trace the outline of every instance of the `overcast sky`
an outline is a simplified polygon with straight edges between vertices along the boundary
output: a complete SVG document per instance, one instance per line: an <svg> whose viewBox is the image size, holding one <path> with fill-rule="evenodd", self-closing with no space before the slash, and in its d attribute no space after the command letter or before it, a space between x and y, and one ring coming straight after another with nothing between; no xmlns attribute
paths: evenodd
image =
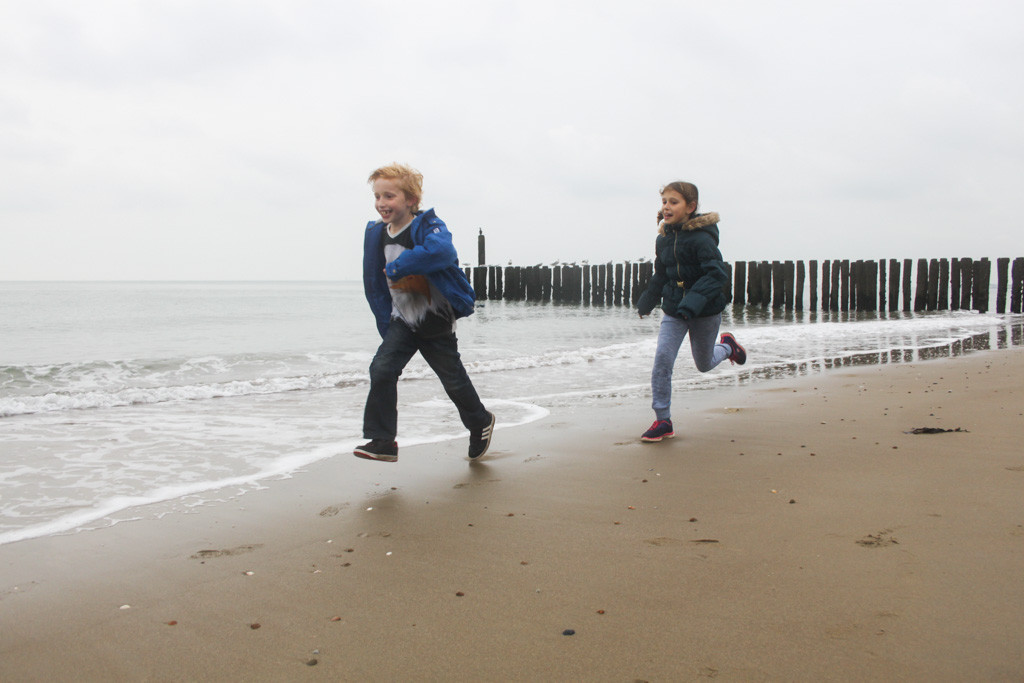
<svg viewBox="0 0 1024 683"><path fill-rule="evenodd" d="M721 213L722 252L727 260L1023 256L1018 198L1024 173L1024 6L1016 1L700 2L660 1L246 0L0 0L0 279L358 279L364 226L376 216L366 176L377 166L396 160L409 163L425 174L425 203L448 223L463 261L476 263L476 232L485 230L489 263L527 265L558 260L622 261L652 256L660 187L673 179L691 180L701 189L701 210Z"/></svg>

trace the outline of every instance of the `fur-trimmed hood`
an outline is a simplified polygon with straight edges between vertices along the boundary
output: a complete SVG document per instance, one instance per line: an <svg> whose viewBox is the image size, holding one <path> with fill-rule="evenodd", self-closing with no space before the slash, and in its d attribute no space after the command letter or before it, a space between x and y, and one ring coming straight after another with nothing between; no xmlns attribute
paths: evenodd
<svg viewBox="0 0 1024 683"><path fill-rule="evenodd" d="M659 223L658 235L665 235L673 231L691 231L716 225L720 219L718 212L711 212L704 214L697 214L681 224L672 224L668 225L663 222ZM715 236L717 242L717 233Z"/></svg>

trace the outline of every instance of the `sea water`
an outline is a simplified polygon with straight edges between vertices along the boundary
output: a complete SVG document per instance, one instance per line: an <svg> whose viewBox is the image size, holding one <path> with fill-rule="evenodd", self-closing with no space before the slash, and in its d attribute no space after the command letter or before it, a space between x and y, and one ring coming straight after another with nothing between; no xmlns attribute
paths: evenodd
<svg viewBox="0 0 1024 683"><path fill-rule="evenodd" d="M238 283L0 283L0 543L109 525L137 514L153 503L177 500L200 504L228 486L240 490L271 483L318 460L349 455L361 440L362 413L368 385L368 366L380 339L358 282ZM628 306L572 306L518 302L479 301L475 314L458 322L457 333L464 362L486 406L497 415L499 430L541 419L553 408L612 398L649 405L649 377L660 313L642 319ZM675 369L675 402L715 384L739 384L859 362L895 362L1021 344L1021 316L952 312L874 314L783 312L747 307L726 310L722 324L746 346L750 361L742 367L727 363L702 376L683 351ZM399 388L399 445L403 446L465 437L466 432L436 377L417 355L403 373Z"/></svg>

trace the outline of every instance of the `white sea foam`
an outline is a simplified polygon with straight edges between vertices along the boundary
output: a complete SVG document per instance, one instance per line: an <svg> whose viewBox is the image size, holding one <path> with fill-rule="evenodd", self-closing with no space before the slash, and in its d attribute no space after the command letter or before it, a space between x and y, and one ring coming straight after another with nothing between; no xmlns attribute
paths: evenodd
<svg viewBox="0 0 1024 683"><path fill-rule="evenodd" d="M336 431L332 430L323 433L328 443L288 451L280 447L295 443L302 429L275 430L274 438L262 440L263 445L277 445L278 456L256 458L257 468L245 474L216 478L201 478L195 481L170 483L146 489L143 483L136 495L108 495L104 493L122 482L115 482L113 478L121 478L112 462L101 463L103 471L100 476L111 478L103 484L93 486L79 480L76 488L96 491L96 499L84 503L80 495L76 498L51 497L31 501L30 510L21 511L30 501L1 500L0 545L36 537L89 529L125 521L123 512L170 501L199 497L198 505L208 500L203 494L232 489L242 493L275 478L287 477L318 461L339 455L348 456L359 440L336 441L332 438ZM550 412L541 406L520 401L491 400L487 406L504 417L495 426L496 431L542 419ZM466 437L467 431L450 421L433 423L433 429L411 429L402 439L402 447L441 442ZM0 485L24 477L37 478L43 473L26 466L0 474ZM153 482L173 480L178 474L154 462L148 469ZM425 408L431 412L450 411L450 402L434 399L414 403L411 408ZM226 440L225 435L212 432L203 438L215 438L219 442ZM40 509L47 520L36 523L26 521L40 516Z"/></svg>

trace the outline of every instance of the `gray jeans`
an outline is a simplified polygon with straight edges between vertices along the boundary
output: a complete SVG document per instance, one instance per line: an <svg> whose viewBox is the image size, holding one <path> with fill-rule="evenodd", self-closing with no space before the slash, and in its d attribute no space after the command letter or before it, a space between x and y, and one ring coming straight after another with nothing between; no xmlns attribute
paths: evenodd
<svg viewBox="0 0 1024 683"><path fill-rule="evenodd" d="M732 351L728 345L717 343L721 320L721 314L687 320L663 314L651 377L652 393L652 406L658 420L670 420L671 416L672 373L680 347L689 332L691 351L696 367L701 372L707 372L728 358Z"/></svg>

